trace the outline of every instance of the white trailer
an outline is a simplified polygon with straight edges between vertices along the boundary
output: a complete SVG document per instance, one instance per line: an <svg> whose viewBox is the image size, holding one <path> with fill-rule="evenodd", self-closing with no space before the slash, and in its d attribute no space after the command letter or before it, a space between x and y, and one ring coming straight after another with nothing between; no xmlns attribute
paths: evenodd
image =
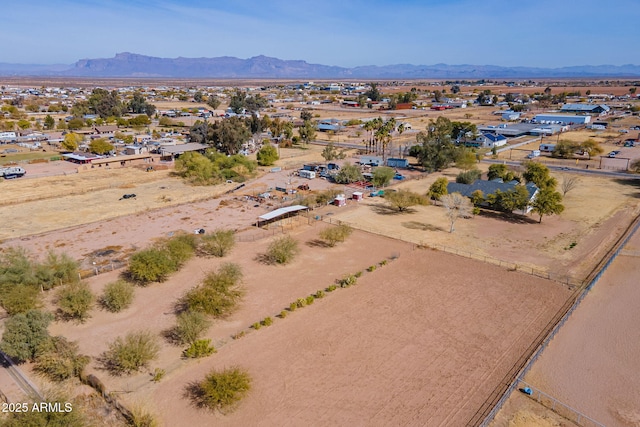
<svg viewBox="0 0 640 427"><path fill-rule="evenodd" d="M303 169L304 170L299 170L299 175L301 178L314 179L316 178L316 172L312 171L305 170Z"/></svg>
<svg viewBox="0 0 640 427"><path fill-rule="evenodd" d="M24 176L26 172L23 168L19 167L0 167L0 177L4 177L5 179L9 179L16 178Z"/></svg>

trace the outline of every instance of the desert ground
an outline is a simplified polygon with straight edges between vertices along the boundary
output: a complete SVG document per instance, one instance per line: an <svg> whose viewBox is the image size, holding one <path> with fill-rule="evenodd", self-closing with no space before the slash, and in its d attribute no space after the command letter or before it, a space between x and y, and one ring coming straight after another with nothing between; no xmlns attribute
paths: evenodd
<svg viewBox="0 0 640 427"><path fill-rule="evenodd" d="M640 272L638 257L640 253L640 236L637 232L620 254L585 298L524 378L528 383L604 425L626 427L640 425L640 379L637 366L640 338L638 334L640 323L636 308L640 299L640 291L637 285ZM550 411L516 392L499 413L493 425L502 426L516 415L522 406L515 401L525 399L529 400L530 412L547 415Z"/></svg>
<svg viewBox="0 0 640 427"><path fill-rule="evenodd" d="M159 336L175 323L174 303L185 291L198 284L206 272L229 260L242 265L247 293L241 308L227 319L217 321L208 333L219 353L198 362L180 360L181 349L163 341L161 355L148 369L164 368L168 375L158 384L152 382L148 371L128 377L111 377L95 359L88 368L128 405L145 405L167 425L347 425L463 425L469 421L510 370L640 210L638 181L579 175L579 185L565 196L566 209L560 216L515 218L486 213L456 222L453 234L440 205L417 206L402 214L390 210L381 198L366 198L342 208L326 206L311 213L324 221L302 220L265 231L251 226L259 216L287 202L281 198L259 205L245 197L285 184L292 187L308 182L315 191L331 186L324 180L309 181L290 176L291 169L304 162L320 160L321 146L283 151L280 173L265 169L243 189L225 195L238 184L193 188L171 174L171 169L152 172L129 168L76 173L63 162L27 165L29 178L0 182L3 198L0 202L0 248L21 245L41 257L49 250L62 251L81 261L84 271L109 271L87 279L96 295L124 271L112 268L126 263L127 255L163 237L196 229L232 228L238 232L239 242L228 259L197 258L165 282L137 289L133 307L115 315L94 307L91 318L83 324L56 321L50 331L78 341L82 352L98 358L112 340L127 330L148 329ZM254 379L253 390L232 414L224 415L195 409L183 395L189 382L202 378L211 368L235 365L247 368ZM256 332L247 327L267 316L274 317L291 302L326 287L346 273L365 272L356 286L338 291ZM294 263L283 268L265 265L257 260L271 239L286 231L299 241L303 250ZM513 414L499 419L500 425L571 425L534 407L530 412L517 412L532 405L528 398L513 396ZM551 380L564 374L554 367L529 379L570 401L594 402L571 387ZM341 221L359 230L343 244L330 249L316 243L319 230ZM398 117L414 126L406 141L440 114L421 110L408 110ZM495 108L444 111L451 120L489 121ZM393 184L423 194L440 174L430 174ZM381 113L336 108L317 111L323 117L360 118ZM637 415L621 397L603 410L619 410L613 419L630 423ZM390 263L370 273L364 269L384 259ZM594 135L612 146L616 135ZM452 180L459 171L452 168L443 175ZM136 193L136 199L119 200L124 193ZM232 341L232 334L247 331L246 337ZM560 183L570 172L553 173ZM633 353L634 348L622 345L620 351ZM2 390L7 379L0 376ZM526 272L557 280L546 280ZM46 296L50 308L53 295Z"/></svg>

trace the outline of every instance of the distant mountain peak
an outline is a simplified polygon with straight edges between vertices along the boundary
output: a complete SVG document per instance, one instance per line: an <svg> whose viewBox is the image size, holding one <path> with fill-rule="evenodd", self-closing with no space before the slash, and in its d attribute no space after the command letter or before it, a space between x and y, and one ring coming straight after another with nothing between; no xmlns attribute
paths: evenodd
<svg viewBox="0 0 640 427"><path fill-rule="evenodd" d="M342 78L383 79L428 79L549 78L640 77L640 66L629 64L618 66L609 65L589 66L576 66L557 68L517 67L507 67L488 65L449 65L441 63L430 65L401 64L381 66L370 65L350 68L309 63L303 60L287 60L261 55L245 59L227 56L211 58L162 58L127 52L119 52L112 58L82 59L71 65L65 66L26 65L20 64L0 64L0 75L26 75L128 78L126 77L203 78L323 78L338 79Z"/></svg>

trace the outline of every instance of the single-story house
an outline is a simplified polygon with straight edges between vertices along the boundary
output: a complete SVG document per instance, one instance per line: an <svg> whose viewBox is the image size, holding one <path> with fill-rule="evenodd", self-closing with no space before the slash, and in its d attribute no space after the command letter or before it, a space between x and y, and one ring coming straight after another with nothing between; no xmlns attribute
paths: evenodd
<svg viewBox="0 0 640 427"><path fill-rule="evenodd" d="M477 190L481 190L485 197L490 194L494 194L498 190L504 193L513 190L519 183L516 181L505 183L500 180L496 181L477 180L470 184L466 184L451 182L447 185L447 190L449 194L457 192L468 198ZM531 203L535 198L539 190L535 184L532 183L524 184L529 194L529 202ZM517 211L517 213L524 214L531 212L531 206L527 206L523 211Z"/></svg>
<svg viewBox="0 0 640 427"><path fill-rule="evenodd" d="M507 145L507 138L501 134L487 133L483 133L475 140L480 143L483 148L489 148L491 149L495 147L497 148L503 146Z"/></svg>

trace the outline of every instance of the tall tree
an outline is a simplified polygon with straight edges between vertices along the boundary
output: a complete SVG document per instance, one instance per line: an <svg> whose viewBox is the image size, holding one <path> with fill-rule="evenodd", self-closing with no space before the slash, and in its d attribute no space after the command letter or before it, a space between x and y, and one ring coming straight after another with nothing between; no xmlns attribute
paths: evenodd
<svg viewBox="0 0 640 427"><path fill-rule="evenodd" d="M471 201L466 197L457 192L445 195L440 198L442 204L446 211L446 215L450 223L450 233L454 232L454 225L457 219L461 218L469 217L473 208Z"/></svg>
<svg viewBox="0 0 640 427"><path fill-rule="evenodd" d="M535 162L530 161L525 163L525 171L523 174L524 179L528 182L532 182L540 189L547 187L555 188L557 182L554 178L550 176L550 171L545 165Z"/></svg>
<svg viewBox="0 0 640 427"><path fill-rule="evenodd" d="M92 92L87 101L92 112L93 112L103 118L111 116L120 117L123 111L123 105L119 98L116 89L110 92L101 88L95 88Z"/></svg>
<svg viewBox="0 0 640 427"><path fill-rule="evenodd" d="M427 171L438 171L447 168L455 161L456 155L456 148L453 143L451 137L452 125L450 120L440 115L436 121L430 120L426 133L421 131L416 137L418 143L422 143L419 160Z"/></svg>
<svg viewBox="0 0 640 427"><path fill-rule="evenodd" d="M310 121L305 121L303 126L301 126L298 130L301 139L307 144L312 140L314 140L316 135L316 125Z"/></svg>
<svg viewBox="0 0 640 427"><path fill-rule="evenodd" d="M543 216L548 215L560 214L564 211L564 206L562 203L562 195L558 192L554 191L554 188L546 187L539 191L531 205L533 212L536 212L539 216L539 223L541 223Z"/></svg>
<svg viewBox="0 0 640 427"><path fill-rule="evenodd" d="M55 119L49 114L45 117L44 124L45 129L53 129L55 126Z"/></svg>
<svg viewBox="0 0 640 427"><path fill-rule="evenodd" d="M251 136L251 132L242 119L238 117L232 117L216 122L211 126L211 140L217 150L226 154L236 154L241 149L242 145L248 141Z"/></svg>
<svg viewBox="0 0 640 427"><path fill-rule="evenodd" d="M603 153L604 151L600 144L593 139L589 138L580 145L581 150L588 155L589 161L592 156L596 156Z"/></svg>

